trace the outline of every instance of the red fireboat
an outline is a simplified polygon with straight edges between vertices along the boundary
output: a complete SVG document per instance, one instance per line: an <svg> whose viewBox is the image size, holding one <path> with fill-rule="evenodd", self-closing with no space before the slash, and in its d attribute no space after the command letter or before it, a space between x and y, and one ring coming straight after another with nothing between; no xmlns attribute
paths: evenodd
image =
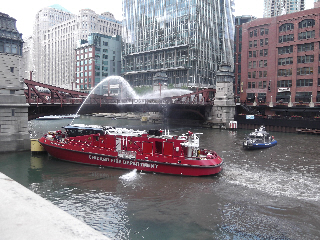
<svg viewBox="0 0 320 240"><path fill-rule="evenodd" d="M78 163L125 169L136 169L140 171L189 176L204 176L218 174L222 169L223 160L213 150L199 149L199 133L195 133L189 132L180 136L174 135L170 135L169 131L155 130L141 131L123 128L118 128L103 126L78 124L76 125L69 125L64 127L65 131L50 131L37 141L39 142L50 155L58 159Z"/></svg>

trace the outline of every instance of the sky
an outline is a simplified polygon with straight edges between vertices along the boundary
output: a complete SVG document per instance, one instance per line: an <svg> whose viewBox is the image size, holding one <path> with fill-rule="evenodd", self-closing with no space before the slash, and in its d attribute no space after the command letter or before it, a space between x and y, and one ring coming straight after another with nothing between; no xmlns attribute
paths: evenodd
<svg viewBox="0 0 320 240"><path fill-rule="evenodd" d="M17 20L16 25L19 32L23 34L23 38L29 37L32 33L33 24L35 16L40 9L56 4L60 5L72 13L78 14L79 10L83 9L88 8L94 11L98 14L100 14L107 11L113 13L117 20L122 20L122 0L63 0L65 1L57 0L12 0L7 2L9 0L4 0L5 2L1 4L0 12L7 14ZM264 0L235 0L235 9L234 16L248 15L252 15L259 18L263 17L263 6ZM306 9L309 9L313 7L313 0L305 0Z"/></svg>

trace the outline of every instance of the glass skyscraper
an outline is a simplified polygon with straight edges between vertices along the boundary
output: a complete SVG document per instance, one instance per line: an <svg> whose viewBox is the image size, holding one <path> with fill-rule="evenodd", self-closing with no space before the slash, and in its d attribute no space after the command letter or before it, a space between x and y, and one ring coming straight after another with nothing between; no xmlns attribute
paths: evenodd
<svg viewBox="0 0 320 240"><path fill-rule="evenodd" d="M122 73L125 79L129 81L132 86L152 85L153 76L158 72L165 72L168 78L168 84L178 87L185 86L215 86L215 75L221 62L227 63L233 68L233 45L234 37L233 0L123 0L123 30L122 34L124 43L122 55Z"/></svg>

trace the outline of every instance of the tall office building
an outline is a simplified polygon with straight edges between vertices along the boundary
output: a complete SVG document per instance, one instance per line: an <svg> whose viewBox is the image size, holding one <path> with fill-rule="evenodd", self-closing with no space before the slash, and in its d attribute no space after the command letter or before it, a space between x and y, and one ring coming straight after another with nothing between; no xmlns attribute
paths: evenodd
<svg viewBox="0 0 320 240"><path fill-rule="evenodd" d="M304 0L264 0L264 12L263 16L264 18L278 16L282 15L296 12L304 10L305 8Z"/></svg>
<svg viewBox="0 0 320 240"><path fill-rule="evenodd" d="M111 36L121 34L121 22L116 20L112 14L107 12L100 15L89 9L80 10L78 15L73 14L59 5L53 5L53 6L41 9L37 14L35 19L33 35L33 51L32 53L33 69L25 69L28 71L33 71L33 78L35 81L67 88L71 88L71 82L75 80L75 49L80 40L87 40L90 33L99 33Z"/></svg>
<svg viewBox="0 0 320 240"><path fill-rule="evenodd" d="M196 1L192 0L146 0L142 1L136 0L123 0L123 31L122 36L124 41L122 63L124 78L129 81L131 85L137 86L142 85L152 85L152 81L155 74L159 72L165 73L168 78L168 84L173 85L177 87L195 85L196 86L215 86L215 75L221 62L226 62L233 68L234 22L232 13L234 4L232 0L217 0L213 1L201 0Z"/></svg>

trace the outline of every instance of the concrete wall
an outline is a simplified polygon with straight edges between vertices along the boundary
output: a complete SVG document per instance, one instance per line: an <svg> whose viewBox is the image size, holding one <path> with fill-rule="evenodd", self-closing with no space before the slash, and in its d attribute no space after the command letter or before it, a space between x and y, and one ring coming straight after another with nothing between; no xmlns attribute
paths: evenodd
<svg viewBox="0 0 320 240"><path fill-rule="evenodd" d="M24 84L21 75L21 69L20 64L22 56L4 53L0 53L0 152L9 151L21 151L30 149L30 137L28 131L28 104L26 104L26 99L24 95Z"/></svg>

